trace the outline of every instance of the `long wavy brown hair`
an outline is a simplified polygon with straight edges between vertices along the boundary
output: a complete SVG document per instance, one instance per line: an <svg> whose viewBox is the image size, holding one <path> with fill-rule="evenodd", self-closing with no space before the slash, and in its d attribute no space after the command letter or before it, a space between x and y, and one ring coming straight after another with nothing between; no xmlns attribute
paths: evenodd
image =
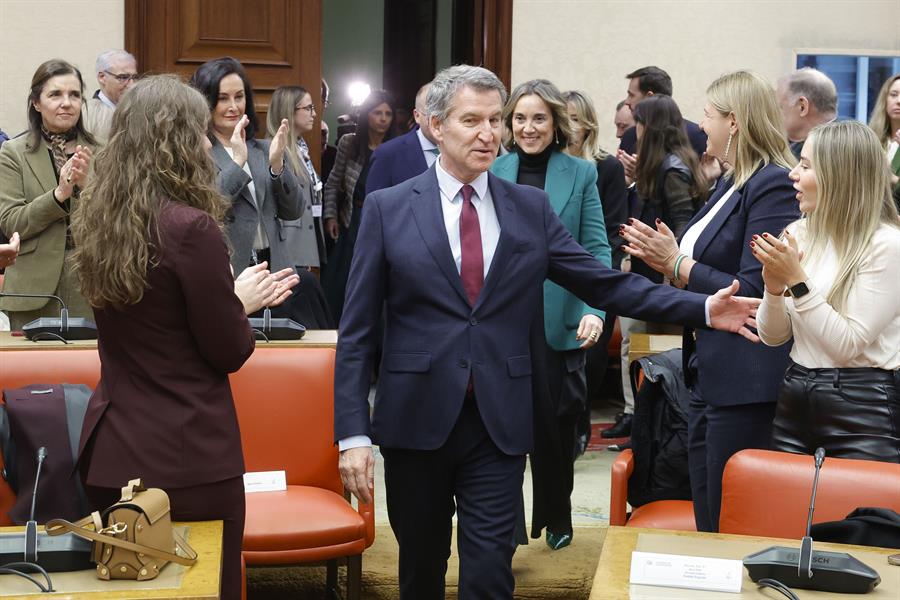
<svg viewBox="0 0 900 600"><path fill-rule="evenodd" d="M221 229L227 205L215 187L214 167L204 144L209 116L208 104L200 93L171 75L159 75L140 80L123 98L114 114L108 144L94 157L94 174L72 216L71 228L75 246L71 263L79 277L83 294L94 307L123 306L140 302L147 285L148 270L158 263L158 217L164 204L171 200L209 213Z"/></svg>

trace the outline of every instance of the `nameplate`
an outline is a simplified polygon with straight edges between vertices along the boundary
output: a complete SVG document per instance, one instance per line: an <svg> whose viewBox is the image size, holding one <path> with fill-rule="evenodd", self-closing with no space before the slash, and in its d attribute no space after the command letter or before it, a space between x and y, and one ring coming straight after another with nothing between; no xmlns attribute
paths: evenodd
<svg viewBox="0 0 900 600"><path fill-rule="evenodd" d="M286 475L284 470L279 471L257 472L250 472L243 474L244 481L245 493L276 491L286 491Z"/></svg>
<svg viewBox="0 0 900 600"><path fill-rule="evenodd" d="M630 584L637 584L714 591L736 593L741 593L743 569L741 560L724 559L633 551L632 555L630 575Z"/></svg>

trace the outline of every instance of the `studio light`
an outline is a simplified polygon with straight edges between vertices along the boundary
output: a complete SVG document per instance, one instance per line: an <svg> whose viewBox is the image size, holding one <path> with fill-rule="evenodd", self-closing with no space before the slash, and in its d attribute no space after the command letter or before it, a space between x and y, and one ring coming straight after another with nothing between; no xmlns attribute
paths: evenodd
<svg viewBox="0 0 900 600"><path fill-rule="evenodd" d="M361 105L369 95L371 91L371 86L364 82L358 81L350 84L348 91L351 101L351 105L355 107Z"/></svg>

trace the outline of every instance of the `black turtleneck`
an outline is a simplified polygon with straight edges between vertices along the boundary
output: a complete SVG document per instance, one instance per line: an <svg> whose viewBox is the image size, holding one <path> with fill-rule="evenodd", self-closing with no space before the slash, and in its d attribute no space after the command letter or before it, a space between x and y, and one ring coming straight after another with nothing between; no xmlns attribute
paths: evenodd
<svg viewBox="0 0 900 600"><path fill-rule="evenodd" d="M551 142L542 152L535 154L531 154L524 152L518 144L515 148L519 158L519 168L517 180L517 184L528 185L544 190L545 184L548 163L551 155L556 149L556 144Z"/></svg>

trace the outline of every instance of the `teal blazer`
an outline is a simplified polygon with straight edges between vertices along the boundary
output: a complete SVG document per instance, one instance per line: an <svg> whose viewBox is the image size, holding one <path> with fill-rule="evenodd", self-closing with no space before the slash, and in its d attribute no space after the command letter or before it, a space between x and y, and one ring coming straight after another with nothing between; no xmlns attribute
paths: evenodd
<svg viewBox="0 0 900 600"><path fill-rule="evenodd" d="M551 154L548 164L544 190L549 195L550 205L576 241L608 268L611 262L611 250L607 238L602 207L597 186L597 169L594 163L556 151ZM544 284L545 335L548 344L557 351L577 349L582 343L576 339L576 333L582 317L587 314L593 314L605 319L605 312L591 307L558 285L546 280ZM498 158L490 169L496 176L514 183L517 181L519 166L518 153L512 152Z"/></svg>

